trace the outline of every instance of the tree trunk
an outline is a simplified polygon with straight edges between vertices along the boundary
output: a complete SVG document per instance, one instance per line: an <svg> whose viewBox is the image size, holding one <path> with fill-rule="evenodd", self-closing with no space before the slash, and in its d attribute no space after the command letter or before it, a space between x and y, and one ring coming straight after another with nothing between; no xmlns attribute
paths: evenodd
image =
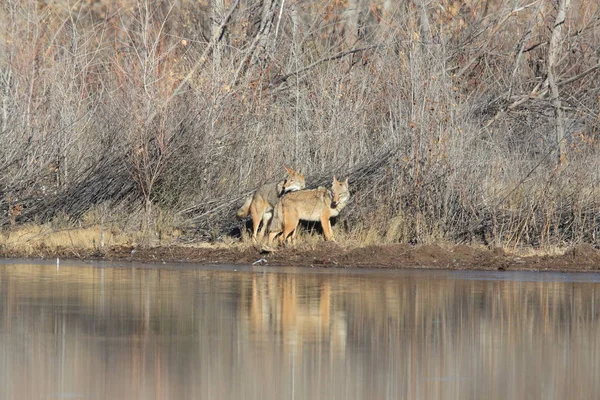
<svg viewBox="0 0 600 400"><path fill-rule="evenodd" d="M12 70L9 65L6 70L2 74L3 81L2 84L3 88L2 111L2 116L1 133L6 133L8 126L9 113L10 91L12 74Z"/></svg>
<svg viewBox="0 0 600 400"><path fill-rule="evenodd" d="M348 0L348 4L345 13L345 29L344 33L346 46L349 48L353 48L358 40L359 9L359 4L360 0Z"/></svg>
<svg viewBox="0 0 600 400"><path fill-rule="evenodd" d="M426 45L431 42L431 30L428 16L426 7L423 0L413 0L419 14L420 22L420 31L422 44Z"/></svg>
<svg viewBox="0 0 600 400"><path fill-rule="evenodd" d="M264 0L262 9L260 29L258 39L259 50L263 50L268 58L273 51L275 42L274 35L271 35L273 24L278 7L278 0Z"/></svg>
<svg viewBox="0 0 600 400"><path fill-rule="evenodd" d="M561 169L567 161L566 156L567 145L566 145L564 112L563 111L557 83L556 68L560 53L562 42L562 29L565 22L567 10L570 6L570 0L559 0L558 5L558 10L550 40L548 55L548 84L551 95L551 102L554 108L555 118L555 131L558 151L557 158L557 163L558 169Z"/></svg>
<svg viewBox="0 0 600 400"><path fill-rule="evenodd" d="M211 11L212 15L211 24L211 37L218 37L221 33L221 24L222 24L225 12L225 7L224 0L211 0ZM220 40L216 42L213 52L213 68L217 69L216 73L218 74L221 64L222 48L223 46Z"/></svg>

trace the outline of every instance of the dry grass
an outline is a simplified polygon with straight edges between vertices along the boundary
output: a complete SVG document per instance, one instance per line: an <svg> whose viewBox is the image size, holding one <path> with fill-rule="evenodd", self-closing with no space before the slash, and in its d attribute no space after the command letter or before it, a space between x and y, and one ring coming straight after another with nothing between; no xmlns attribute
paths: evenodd
<svg viewBox="0 0 600 400"><path fill-rule="evenodd" d="M6 255L11 255L23 257L33 257L54 252L60 253L69 250L74 254L81 252L85 254L96 251L100 252L111 247L126 246L138 247L141 243L147 244L142 239L140 232L123 232L116 228L104 229L99 225L82 228L73 227L57 229L48 225L39 225L29 224L9 230L4 230L0 236L0 247ZM177 240L180 236L171 236L161 241L155 240L150 246L169 246L173 245L185 247L219 249L237 249L242 251L252 248L256 249L262 244L266 244L266 238L260 241L258 245L253 242L248 233L244 232L241 238L224 236L215 242L182 242ZM390 244L400 242L389 235L381 235L374 229L349 233L334 226L336 242L346 248L360 248L369 246ZM306 251L314 250L324 239L320 230L315 227L308 229L300 227L294 243L289 242L286 246ZM566 250L566 246L545 246L535 249L528 246L522 247L502 247L506 253L523 257L534 256L562 256ZM435 244L450 250L455 244L445 240L432 240L429 244ZM479 244L473 244L477 248L490 248Z"/></svg>
<svg viewBox="0 0 600 400"><path fill-rule="evenodd" d="M90 251L124 245L136 246L146 242L141 231L123 231L116 226L108 227L100 225L93 225L85 227L69 227L64 223L57 227L56 220L52 223L40 225L31 223L4 230L0 236L0 245L7 254L32 255L37 254L39 250L54 251L60 249L83 250ZM173 229L168 236L164 235L160 238L156 235L150 245L169 245L174 243L179 236L179 231Z"/></svg>
<svg viewBox="0 0 600 400"><path fill-rule="evenodd" d="M565 254L569 247L565 246L552 246L548 245L537 248L533 248L528 246L506 248L502 248L508 253L513 254L523 257L538 256L542 257L546 256L550 257L561 256Z"/></svg>
<svg viewBox="0 0 600 400"><path fill-rule="evenodd" d="M130 242L132 238L131 235L124 235L105 230L98 226L83 228L60 229L56 230L47 225L38 225L28 224L9 230L5 230L0 237L0 245L8 252L27 255L34 254L40 249L46 249L53 251L59 248L86 249L98 249L104 246L112 246L125 244Z"/></svg>

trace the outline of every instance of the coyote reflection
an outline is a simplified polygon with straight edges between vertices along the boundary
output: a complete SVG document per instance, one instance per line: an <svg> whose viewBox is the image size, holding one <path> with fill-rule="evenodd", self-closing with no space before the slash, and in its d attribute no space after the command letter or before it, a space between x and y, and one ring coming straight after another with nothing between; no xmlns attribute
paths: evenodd
<svg viewBox="0 0 600 400"><path fill-rule="evenodd" d="M346 345L346 328L347 324L344 312L337 309L332 302L331 288L329 281L322 281L317 286L315 281L308 286L302 285L294 276L284 276L276 274L269 274L265 276L255 276L252 281L251 295L246 309L249 315L249 326L252 331L262 334L270 334L280 337L286 348L302 348L303 345L311 343L329 343L334 354L344 354ZM307 280L303 276L302 283Z"/></svg>

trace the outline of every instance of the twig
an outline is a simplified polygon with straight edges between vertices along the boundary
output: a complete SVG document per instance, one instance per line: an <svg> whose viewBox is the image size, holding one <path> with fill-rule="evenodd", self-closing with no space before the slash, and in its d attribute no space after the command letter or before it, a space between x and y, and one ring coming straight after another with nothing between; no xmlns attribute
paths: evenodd
<svg viewBox="0 0 600 400"><path fill-rule="evenodd" d="M325 62L336 60L352 54L365 51L376 48L383 47L383 45L379 44L368 46L361 48L344 51L332 56L320 59L305 67L295 71L282 76L267 84L263 89L277 85L281 84L291 77L300 74L317 66Z"/></svg>
<svg viewBox="0 0 600 400"><path fill-rule="evenodd" d="M171 95L167 97L163 104L163 107L167 105L175 96L179 95L181 90L189 81L197 70L204 65L216 44L221 40L224 31L240 1L241 0L235 0L219 27L214 33L208 45L196 63L173 91ZM156 109L149 117L147 121L149 122L153 120L158 111Z"/></svg>
<svg viewBox="0 0 600 400"><path fill-rule="evenodd" d="M494 26L490 35L488 39L485 44L481 46L479 50L455 75L459 77L463 75L471 66L475 61L479 59L488 48L491 41L496 37L495 35L509 18L519 12L534 5L540 1L538 0L518 8L512 10L507 14Z"/></svg>
<svg viewBox="0 0 600 400"><path fill-rule="evenodd" d="M600 63L598 63L585 71L575 76L558 82L557 84L558 86L562 86L573 82L582 78L600 68Z"/></svg>

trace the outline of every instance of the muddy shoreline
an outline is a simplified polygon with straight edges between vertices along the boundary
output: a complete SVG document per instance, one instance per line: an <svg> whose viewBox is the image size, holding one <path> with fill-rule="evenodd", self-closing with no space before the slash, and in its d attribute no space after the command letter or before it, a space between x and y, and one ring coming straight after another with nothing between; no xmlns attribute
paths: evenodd
<svg viewBox="0 0 600 400"><path fill-rule="evenodd" d="M35 254L26 255L0 251L0 256L10 258L20 257L50 259L54 258L114 261L225 264L309 267L357 268L379 268L402 269L417 268L459 270L502 270L557 271L573 272L578 271L600 272L600 251L587 244L578 245L568 249L561 255L554 256L542 255L525 256L508 253L499 248L490 249L463 245L449 246L428 245L414 246L403 244L396 244L349 248L337 243L321 242L315 245L285 248L271 253L262 253L253 247L216 245L212 246L203 246L175 245L145 248L128 246L117 246L101 250L78 250L70 248L61 248L53 250L40 250Z"/></svg>

